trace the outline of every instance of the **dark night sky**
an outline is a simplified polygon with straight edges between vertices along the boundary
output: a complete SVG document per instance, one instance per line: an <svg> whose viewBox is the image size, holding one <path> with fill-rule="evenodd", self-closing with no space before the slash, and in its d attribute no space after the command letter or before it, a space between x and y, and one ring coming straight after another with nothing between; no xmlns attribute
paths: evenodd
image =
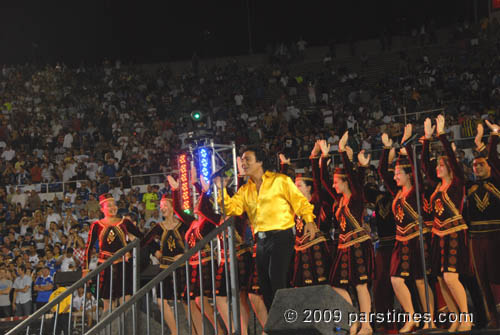
<svg viewBox="0 0 500 335"><path fill-rule="evenodd" d="M89 63L97 62L106 57L145 62L169 61L190 58L194 50L206 57L243 54L248 52L247 0L183 1L140 1L89 0L77 1L2 0L0 4L0 40L1 46L0 63L20 63L33 60L35 54L39 61L52 63L59 60L74 64L84 60ZM325 44L330 40L345 41L353 37L357 39L377 36L382 29L387 28L396 33L417 23L434 18L439 26L463 18L473 20L473 0L423 0L419 1L399 0L358 0L300 1L248 0L254 50L263 51L268 42L296 40L301 34L311 44ZM486 12L487 0L478 0L480 16ZM406 24L401 24L401 17L406 17ZM34 42L39 48L32 48Z"/></svg>

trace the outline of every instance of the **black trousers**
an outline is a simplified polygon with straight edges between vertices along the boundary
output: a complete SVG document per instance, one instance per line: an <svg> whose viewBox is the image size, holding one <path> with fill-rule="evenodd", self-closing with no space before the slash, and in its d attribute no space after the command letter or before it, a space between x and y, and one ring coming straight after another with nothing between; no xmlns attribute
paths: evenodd
<svg viewBox="0 0 500 335"><path fill-rule="evenodd" d="M69 313L59 313L57 317L57 322L55 334L60 335L62 331L63 335L69 335L68 331ZM54 317L52 321L52 334L53 332L55 320L55 314Z"/></svg>
<svg viewBox="0 0 500 335"><path fill-rule="evenodd" d="M256 253L257 269L260 287L264 300L266 306L269 312L271 307L276 291L287 287L288 271L289 271L294 249L295 237L294 230L291 228L286 230L273 231L262 233L257 233L257 248Z"/></svg>

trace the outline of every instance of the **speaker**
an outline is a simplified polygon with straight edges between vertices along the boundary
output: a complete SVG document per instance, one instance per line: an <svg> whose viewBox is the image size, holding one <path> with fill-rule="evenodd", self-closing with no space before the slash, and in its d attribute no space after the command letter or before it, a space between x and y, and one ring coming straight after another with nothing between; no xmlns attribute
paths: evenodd
<svg viewBox="0 0 500 335"><path fill-rule="evenodd" d="M265 326L265 332L270 335L289 334L303 335L324 334L332 335L335 332L343 333L349 330L350 326L350 316L354 316L356 311L352 305L350 304L330 286L326 285L318 285L308 287L284 289L278 290L273 301L267 322Z"/></svg>
<svg viewBox="0 0 500 335"><path fill-rule="evenodd" d="M82 273L81 269L80 269L76 271L62 272L56 272L54 278L54 284L58 284L62 286L70 286L80 279L81 277L82 279Z"/></svg>

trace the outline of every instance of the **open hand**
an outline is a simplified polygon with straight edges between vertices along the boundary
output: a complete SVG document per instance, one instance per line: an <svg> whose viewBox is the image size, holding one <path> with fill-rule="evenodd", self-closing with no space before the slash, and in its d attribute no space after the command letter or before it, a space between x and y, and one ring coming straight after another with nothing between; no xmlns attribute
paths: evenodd
<svg viewBox="0 0 500 335"><path fill-rule="evenodd" d="M431 139L434 132L436 126L431 124L433 123L432 122L430 118L426 118L424 122L424 135L426 139Z"/></svg>
<svg viewBox="0 0 500 335"><path fill-rule="evenodd" d="M404 129L404 133L401 142L401 144L404 144L410 137L411 139L412 133L412 124L410 123L406 125Z"/></svg>
<svg viewBox="0 0 500 335"><path fill-rule="evenodd" d="M171 175L168 175L167 178L167 180L170 186L173 191L178 189L179 185L178 181L174 179Z"/></svg>
<svg viewBox="0 0 500 335"><path fill-rule="evenodd" d="M393 142L392 139L390 139L387 133L383 133L381 137L382 142L385 148L386 147L392 147Z"/></svg>
<svg viewBox="0 0 500 335"><path fill-rule="evenodd" d="M210 188L210 184L206 181L204 177L202 177L201 176L200 181L202 187L202 191L205 193L208 192L209 188Z"/></svg>
<svg viewBox="0 0 500 335"><path fill-rule="evenodd" d="M330 148L330 144L327 143L326 140L319 140L318 143L319 146L323 156L325 156L325 157L329 155Z"/></svg>
<svg viewBox="0 0 500 335"><path fill-rule="evenodd" d="M291 164L290 159L291 158L287 158L284 154L280 153L279 156L281 165L287 164L289 165Z"/></svg>
<svg viewBox="0 0 500 335"><path fill-rule="evenodd" d="M499 125L490 123L489 120L485 120L485 122L490 129L495 133L498 133L500 131L500 127Z"/></svg>
<svg viewBox="0 0 500 335"><path fill-rule="evenodd" d="M306 223L304 229L304 234L305 236L309 236L309 240L313 240L318 230L318 229L315 223L313 222L308 222L310 223Z"/></svg>
<svg viewBox="0 0 500 335"><path fill-rule="evenodd" d="M341 138L338 145L339 145L339 151L345 151L345 147L346 147L349 136L349 132L347 131L346 131Z"/></svg>
<svg viewBox="0 0 500 335"><path fill-rule="evenodd" d="M358 154L358 162L359 162L361 166L368 166L370 162L371 156L371 154L365 155L365 150L361 150Z"/></svg>
<svg viewBox="0 0 500 335"><path fill-rule="evenodd" d="M436 119L436 130L437 134L442 134L444 133L445 123L445 119L443 115L438 115L438 116Z"/></svg>

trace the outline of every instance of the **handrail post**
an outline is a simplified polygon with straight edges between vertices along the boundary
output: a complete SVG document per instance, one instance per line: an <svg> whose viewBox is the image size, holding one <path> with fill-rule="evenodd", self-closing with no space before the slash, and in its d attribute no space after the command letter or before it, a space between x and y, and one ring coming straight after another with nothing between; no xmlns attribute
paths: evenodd
<svg viewBox="0 0 500 335"><path fill-rule="evenodd" d="M136 294L140 285L140 243L134 247L133 252L133 295ZM132 307L132 327L133 335L137 334L138 321L137 314L138 311L136 302Z"/></svg>

